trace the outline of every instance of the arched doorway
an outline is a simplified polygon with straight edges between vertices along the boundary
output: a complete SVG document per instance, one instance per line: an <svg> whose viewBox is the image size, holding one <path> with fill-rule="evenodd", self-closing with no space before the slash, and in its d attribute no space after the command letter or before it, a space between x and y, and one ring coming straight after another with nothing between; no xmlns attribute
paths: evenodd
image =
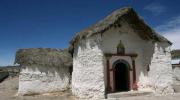
<svg viewBox="0 0 180 100"><path fill-rule="evenodd" d="M113 68L114 72L114 86L115 92L119 92L128 91L130 90L129 83L130 83L129 78L130 80L129 75L129 65L126 61L122 60L117 60L119 61L116 61Z"/></svg>

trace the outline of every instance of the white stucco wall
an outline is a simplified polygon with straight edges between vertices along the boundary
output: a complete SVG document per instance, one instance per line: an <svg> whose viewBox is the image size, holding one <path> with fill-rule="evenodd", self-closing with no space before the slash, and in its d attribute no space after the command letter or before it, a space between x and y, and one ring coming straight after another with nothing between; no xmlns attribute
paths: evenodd
<svg viewBox="0 0 180 100"><path fill-rule="evenodd" d="M76 96L82 98L104 98L105 89L104 80L104 67L103 63L104 58L103 53L101 49L101 40L100 35L95 35L97 36L94 36L85 40L82 40L74 49L73 64L72 83L72 93Z"/></svg>
<svg viewBox="0 0 180 100"><path fill-rule="evenodd" d="M168 45L170 44L164 43L155 43L154 47L154 51L153 55L151 59L150 70L148 73L150 85L154 91L155 91L157 95L160 94L164 95L166 94L170 94L174 92L173 87L172 88L173 81L172 77L173 77L171 61L171 55L170 50L171 52L171 46Z"/></svg>
<svg viewBox="0 0 180 100"><path fill-rule="evenodd" d="M23 68L21 70L19 78L19 87L18 94L21 95L39 94L45 93L56 92L67 90L69 87L69 83L70 75L68 70L68 66L67 68L63 67L56 67L32 66L23 66Z"/></svg>

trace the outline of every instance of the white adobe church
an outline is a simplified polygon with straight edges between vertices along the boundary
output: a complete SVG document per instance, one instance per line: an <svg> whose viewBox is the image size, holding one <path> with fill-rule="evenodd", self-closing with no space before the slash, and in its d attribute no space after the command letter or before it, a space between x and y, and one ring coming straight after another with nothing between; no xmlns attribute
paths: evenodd
<svg viewBox="0 0 180 100"><path fill-rule="evenodd" d="M84 98L88 97L103 98L105 93L117 92L135 90L141 90L149 88L157 92L162 94L173 93L172 82L172 77L171 54L170 55L171 47L171 43L165 38L157 33L148 26L136 13L132 8L123 8L118 10L117 10L107 17L96 24L78 33L75 37L71 42L73 49L73 62L72 85L72 92L79 97L83 97Z"/></svg>
<svg viewBox="0 0 180 100"><path fill-rule="evenodd" d="M62 79L59 81L53 82L50 84L51 92L58 91L58 87L62 83L57 83L63 81L64 77L68 76L71 78L64 78L69 80L69 85L64 85L65 87L69 86L71 88L73 95L74 95L80 98L105 98L106 95L110 93L130 91L132 90L139 91L151 91L158 94L170 94L174 92L174 90L172 86L173 82L172 76L171 55L171 45L172 43L149 27L137 14L133 9L129 7L125 7L117 10L96 24L78 33L77 34L70 43L70 51L73 56L73 68L72 75L64 75L58 74L58 79L55 80ZM31 90L31 92L38 89L30 86L33 82L33 80L28 84L21 80L21 74L20 76L20 91L24 86L29 87L28 89L24 88L23 93ZM40 91L49 92L45 91L42 86L39 92L44 93ZM27 75L31 75L32 72L26 70L26 73L30 73ZM39 87L43 81L40 82L36 79L39 83L38 82ZM60 91L66 89L61 87ZM63 70L64 73L68 72L67 70ZM45 78L43 82L46 82L47 78ZM60 84L54 86L54 88L52 84ZM60 72L61 74L61 70L55 70ZM47 72L45 76L49 76ZM60 67L63 64L59 64ZM44 89L46 86L44 83ZM66 84L68 83L66 79ZM37 85L35 81L34 82Z"/></svg>

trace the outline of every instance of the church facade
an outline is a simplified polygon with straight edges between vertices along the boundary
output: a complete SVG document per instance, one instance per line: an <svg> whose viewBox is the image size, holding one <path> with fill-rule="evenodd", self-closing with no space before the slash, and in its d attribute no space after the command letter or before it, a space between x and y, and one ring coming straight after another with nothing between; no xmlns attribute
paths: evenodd
<svg viewBox="0 0 180 100"><path fill-rule="evenodd" d="M175 92L172 87L172 77L171 54L171 42L162 36L157 33L146 24L137 14L132 8L127 8L117 10L96 24L78 33L71 42L73 57L72 87L72 93L77 96L81 98L103 98L109 93L122 92L134 90L141 91L150 91L154 92L158 94L167 94Z"/></svg>

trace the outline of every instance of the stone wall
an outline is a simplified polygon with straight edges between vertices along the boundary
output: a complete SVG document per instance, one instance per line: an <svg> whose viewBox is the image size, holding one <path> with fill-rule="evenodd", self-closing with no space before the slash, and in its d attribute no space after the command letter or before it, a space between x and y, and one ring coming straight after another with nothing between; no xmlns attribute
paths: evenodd
<svg viewBox="0 0 180 100"><path fill-rule="evenodd" d="M69 87L69 82L70 76L68 68L64 67L55 67L39 66L33 65L35 66L22 66L22 68L19 77L19 87L18 94L21 95L41 94L43 93L56 92L67 90Z"/></svg>
<svg viewBox="0 0 180 100"><path fill-rule="evenodd" d="M9 73L7 71L0 71L0 83L6 79L7 77L8 79Z"/></svg>

